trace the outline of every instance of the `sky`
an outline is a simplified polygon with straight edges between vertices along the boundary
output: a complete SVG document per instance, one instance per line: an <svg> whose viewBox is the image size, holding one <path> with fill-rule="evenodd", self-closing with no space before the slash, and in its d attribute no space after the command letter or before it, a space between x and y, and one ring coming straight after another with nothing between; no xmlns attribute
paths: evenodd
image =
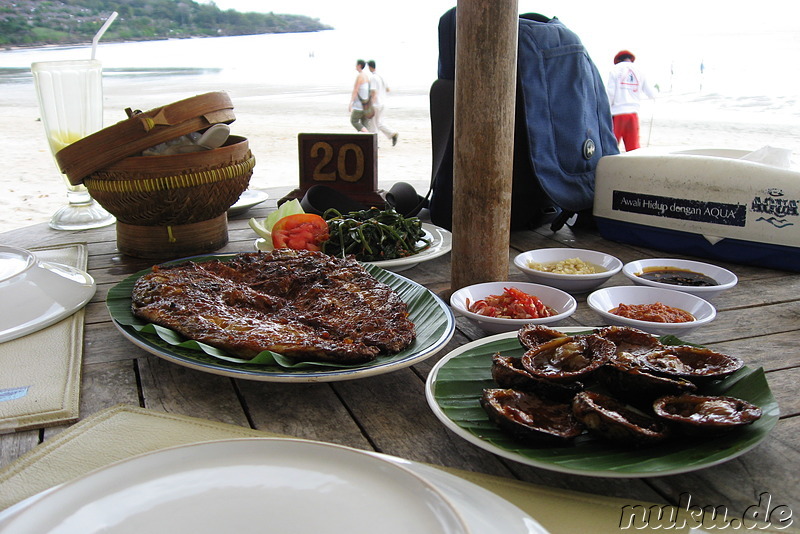
<svg viewBox="0 0 800 534"><path fill-rule="evenodd" d="M731 40L731 34L763 34L764 47L772 54L781 54L780 46L769 48L770 42L777 33L782 33L773 42L800 41L800 4L791 0L673 0L666 2L615 0L517 0L519 13L537 12L549 17L557 17L581 38L596 63L608 61L621 49L632 49L640 60L650 56L664 63L668 57L682 54L704 55L702 48L709 48L709 54L737 54L736 50L727 51L720 45L715 52L715 36L727 36L726 42ZM365 39L388 41L420 31L435 28L441 15L457 4L456 0L300 0L214 0L219 8L241 11L269 12L308 15L338 29L363 33ZM797 58L785 58L793 63ZM199 0L207 4L213 0Z"/></svg>
<svg viewBox="0 0 800 534"><path fill-rule="evenodd" d="M655 33L676 34L687 32L728 31L792 30L800 33L800 25L797 21L800 10L796 2L789 0L673 0L667 2L633 2L625 0L518 0L519 12L538 12L547 16L557 16L570 27L578 25L587 31L601 31L608 32L622 30L640 35ZM456 0L404 0L400 2L388 0L215 0L216 5L222 9L234 9L238 11L270 12L308 15L340 29L357 29L377 39L384 30L423 20L435 20L448 9L456 5ZM212 0L198 0L203 4Z"/></svg>

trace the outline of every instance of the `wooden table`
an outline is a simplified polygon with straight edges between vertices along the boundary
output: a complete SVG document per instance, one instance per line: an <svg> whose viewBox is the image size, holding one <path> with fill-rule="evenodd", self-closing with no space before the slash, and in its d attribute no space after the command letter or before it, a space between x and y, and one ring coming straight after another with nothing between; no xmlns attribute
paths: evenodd
<svg viewBox="0 0 800 534"><path fill-rule="evenodd" d="M82 419L120 402L273 432L387 453L414 460L524 480L548 486L660 503L678 504L681 494L690 493L694 504L725 508L738 517L768 492L773 506L784 505L800 513L800 486L797 473L800 466L800 399L797 393L800 371L797 346L800 339L800 274L738 265L725 265L739 275L739 285L717 298L718 317L712 324L685 338L743 358L749 367L763 366L781 409L781 419L768 438L751 451L727 463L687 474L639 479L612 479L560 474L507 461L474 446L448 431L435 417L425 402L424 383L429 371L440 357L483 334L459 318L455 336L441 353L415 366L383 375L351 381L311 384L291 384L240 380L197 371L162 360L132 345L112 326L104 301L108 289L125 277L154 263L121 255L116 249L114 227L72 233L50 230L45 223L0 234L0 243L27 248L63 243L88 242L89 270L99 284L97 294L87 308L81 400ZM545 229L513 233L509 255L540 247L565 246L600 250L613 254L625 262L643 257L664 256L659 252L606 241L595 232L564 229L555 234ZM271 200L229 222L230 243L219 252L252 251L255 235L246 222L251 216L264 218L281 195L272 191ZM0 436L0 466L4 466L64 428L50 428ZM450 254L402 273L440 295L450 289ZM568 325L598 326L598 319L582 299ZM525 279L511 264L510 279ZM609 284L629 284L620 273Z"/></svg>

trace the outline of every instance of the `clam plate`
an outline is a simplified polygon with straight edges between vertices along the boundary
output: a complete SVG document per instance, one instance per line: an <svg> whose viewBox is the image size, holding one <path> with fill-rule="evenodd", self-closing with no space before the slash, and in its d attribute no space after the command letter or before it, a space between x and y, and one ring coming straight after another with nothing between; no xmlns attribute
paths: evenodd
<svg viewBox="0 0 800 534"><path fill-rule="evenodd" d="M529 465L558 472L610 478L625 478L659 476L690 472L722 463L742 455L764 440L779 418L779 408L766 380L763 369L743 368L725 379L700 388L701 394L733 396L753 403L762 408L763 416L751 425L722 436L668 441L654 446L636 449L623 447L585 434L576 439L573 445L534 447L515 439L491 422L479 402L483 389L497 387L491 376L492 356L498 352L506 356L520 357L525 351L513 331L480 339L462 346L443 357L429 374L426 385L427 401L434 414L446 427L462 438L496 455ZM556 328L566 333L587 332L591 327ZM677 337L670 336L662 338L663 344L683 344Z"/></svg>

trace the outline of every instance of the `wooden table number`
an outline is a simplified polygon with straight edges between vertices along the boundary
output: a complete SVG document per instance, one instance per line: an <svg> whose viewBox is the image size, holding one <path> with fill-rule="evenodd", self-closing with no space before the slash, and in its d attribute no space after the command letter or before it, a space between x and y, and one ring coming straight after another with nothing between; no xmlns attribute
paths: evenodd
<svg viewBox="0 0 800 534"><path fill-rule="evenodd" d="M281 199L279 203L296 198L300 200L313 185L324 185L337 190L355 200L369 206L383 207L385 202L377 188L377 134L373 133L336 134L302 133L298 135L299 169L299 187Z"/></svg>

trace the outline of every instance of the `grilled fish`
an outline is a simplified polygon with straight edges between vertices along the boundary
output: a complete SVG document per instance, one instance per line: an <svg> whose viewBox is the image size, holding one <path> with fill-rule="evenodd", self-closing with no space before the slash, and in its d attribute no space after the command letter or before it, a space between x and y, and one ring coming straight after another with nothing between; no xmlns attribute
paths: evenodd
<svg viewBox="0 0 800 534"><path fill-rule="evenodd" d="M369 362L381 354L398 352L409 346L415 338L414 324L409 320L407 307L394 290L374 278L354 258L340 259L316 252L279 249L268 253L260 252L239 254L229 261L187 262L172 266L158 267L135 282L132 297L132 311L137 317L169 328L191 339L203 342L245 359L251 359L264 350L274 351L299 361L321 361L347 364Z"/></svg>

